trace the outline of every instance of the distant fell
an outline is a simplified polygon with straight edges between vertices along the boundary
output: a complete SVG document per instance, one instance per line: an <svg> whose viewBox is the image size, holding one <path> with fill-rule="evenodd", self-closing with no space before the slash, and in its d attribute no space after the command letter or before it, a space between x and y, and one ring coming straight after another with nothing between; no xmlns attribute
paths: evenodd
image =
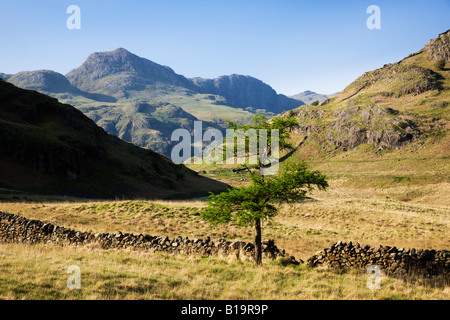
<svg viewBox="0 0 450 320"><path fill-rule="evenodd" d="M193 103L193 95L197 100L209 99L200 95L204 94L219 96L213 101L221 101L219 105L228 105L236 108L256 110L260 109L276 113L284 111L300 106L302 102L277 93L268 85L253 77L234 74L213 79L194 78L190 79L176 73L169 67L160 65L150 60L138 56L120 47L113 51L92 53L82 65L65 75L72 85L84 91L109 95L119 99L126 98L136 98L145 99L149 101L168 102L172 103L172 97L177 96L181 102L182 109L184 103L189 104Z"/></svg>
<svg viewBox="0 0 450 320"><path fill-rule="evenodd" d="M79 92L79 89L71 85L64 75L50 70L38 70L36 71L28 71L20 72L10 76L7 80L17 86L22 88L34 90L38 91L42 91L56 93L70 92L69 93Z"/></svg>
<svg viewBox="0 0 450 320"><path fill-rule="evenodd" d="M168 103L157 102L131 101L126 103L107 105L109 104L100 104L95 107L80 107L81 110L109 133L138 146L144 146L170 157L172 148L179 142L171 142L171 135L177 129L186 129L190 132L194 132L194 122L200 120L179 107ZM221 129L217 124L204 121L202 124L204 129L212 128Z"/></svg>
<svg viewBox="0 0 450 320"><path fill-rule="evenodd" d="M213 79L193 78L192 80L197 87L200 93L207 93L214 94L225 97L232 106L244 108L250 108L254 110L259 109L264 109L271 112L278 113L298 107L304 103L295 99L290 98L281 94L277 94L275 90L260 80L249 76L233 74L228 76L223 76Z"/></svg>
<svg viewBox="0 0 450 320"><path fill-rule="evenodd" d="M0 79L2 79L6 81L13 75L2 73L0 71Z"/></svg>
<svg viewBox="0 0 450 320"><path fill-rule="evenodd" d="M169 67L160 65L144 58L139 57L122 48L115 49L117 50L106 52L98 52L91 54L81 66L70 71L66 76L72 85L84 91L111 95L117 98L125 98L130 96L129 90L136 91L143 90L150 85L166 85L187 88L193 88L192 83L185 77L177 74Z"/></svg>
<svg viewBox="0 0 450 320"><path fill-rule="evenodd" d="M189 79L176 73L172 69L136 55L122 48L111 51L92 53L83 64L64 75L48 70L42 70L21 72L14 75L1 74L0 77L22 88L32 89L56 98L60 101L74 106L86 114L109 133L142 147L148 147L169 157L172 144L170 140L172 131L178 128L193 128L193 121L200 120L204 122L204 126L223 129L227 120L246 122L257 112L270 116L301 106L303 102L278 94L268 85L253 77L238 75L223 76L216 79ZM136 104L151 106L151 108L137 108L135 113L130 112ZM171 112L160 112L169 108Z"/></svg>
<svg viewBox="0 0 450 320"><path fill-rule="evenodd" d="M338 94L339 93L329 94L322 94L318 93L308 90L305 91L300 93L292 96L290 96L290 98L302 101L306 104L310 104L316 101L320 101L318 102L320 103Z"/></svg>

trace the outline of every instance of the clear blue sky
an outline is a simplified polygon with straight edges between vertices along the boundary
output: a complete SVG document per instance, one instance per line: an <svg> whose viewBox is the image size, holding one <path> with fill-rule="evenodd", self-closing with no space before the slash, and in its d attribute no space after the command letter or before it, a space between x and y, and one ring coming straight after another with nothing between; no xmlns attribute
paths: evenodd
<svg viewBox="0 0 450 320"><path fill-rule="evenodd" d="M64 74L83 63L91 52L111 51L121 46L140 56L170 67L176 72L187 77L205 77L210 78L234 73L248 75L258 78L270 85L279 93L290 95L306 90L327 93L340 91L362 73L399 60L423 47L427 41L450 28L450 0L413 1L347 0L314 1L286 0L259 1L251 0L126 0L38 0L0 0L0 72L11 73L27 70L50 69ZM73 3L81 8L81 30L69 30L66 26L67 15L66 10ZM366 27L367 7L373 4L381 8L381 30L370 30Z"/></svg>

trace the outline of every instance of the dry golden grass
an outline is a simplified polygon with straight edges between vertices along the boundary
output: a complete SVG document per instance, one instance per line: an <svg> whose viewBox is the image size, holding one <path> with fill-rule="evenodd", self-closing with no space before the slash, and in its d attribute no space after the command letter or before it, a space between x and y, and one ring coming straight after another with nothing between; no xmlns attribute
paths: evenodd
<svg viewBox="0 0 450 320"><path fill-rule="evenodd" d="M0 299L184 299L222 299L227 300L256 299L276 300L333 299L450 299L450 289L418 281L412 283L382 275L380 290L371 290L367 288L368 275L361 271L353 270L346 273L337 273L331 270L321 269L311 269L305 266L293 267L283 267L275 263L268 263L261 267L245 262L227 262L214 257L206 259L189 257L172 256L133 251L104 250L86 247L73 247L65 248L40 245L29 246L22 244L0 244ZM71 274L65 273L70 265L79 266L81 273L81 290L69 290L66 283Z"/></svg>
<svg viewBox="0 0 450 320"><path fill-rule="evenodd" d="M431 283L418 279L401 280L383 276L381 290L371 290L366 287L368 276L363 270L353 270L343 273L325 269L311 269L303 265L296 267L284 267L275 261L259 267L247 262L231 262L215 258L206 259L155 254L139 251L102 250L94 246L61 248L42 245L0 244L0 299L343 299L450 299L450 289L439 282ZM263 225L263 239L275 239L277 246L298 258L305 260L316 252L338 241L356 241L363 245L394 245L398 247L448 249L450 244L450 184L445 182L421 185L405 183L393 183L382 186L359 185L353 178L335 178L330 180L330 190L310 193L311 199L292 205L282 204L279 216ZM231 225L223 225L213 228L198 216L205 204L204 200L186 201L106 201L58 202L0 202L0 211L13 213L82 231L147 233L151 235L186 236L190 238L210 236L214 239L223 237L229 240L253 241L253 229ZM67 278L66 268L74 264L80 266L82 273L82 291L69 290L65 287Z"/></svg>
<svg viewBox="0 0 450 320"><path fill-rule="evenodd" d="M275 219L273 228L278 227L285 236L277 242L282 246L282 241L292 248L291 252L298 252L303 258L312 255L315 251L328 246L337 240L348 241L357 241L361 244L368 244L374 246L387 245L400 247L446 249L450 248L450 205L426 204L419 202L406 202L388 198L381 193L379 197L375 196L377 190L355 189L350 194L347 188L338 188L339 183L345 184L345 180L331 182L335 187L326 193L322 192L312 193L315 200L300 204L296 204L292 207L284 206L279 216Z"/></svg>
<svg viewBox="0 0 450 320"><path fill-rule="evenodd" d="M263 239L275 239L277 245L296 257L305 260L317 251L339 240L346 241L354 241L375 246L380 244L428 249L448 249L450 245L450 206L448 202L449 183L422 186L419 191L426 195L407 201L401 201L418 190L418 186L393 186L382 189L376 188L353 188L347 184L347 178L331 180L329 191L313 192L311 200L291 205L282 204L279 216L263 224ZM77 203L69 202L40 203L32 202L0 202L0 210L21 215L29 218L42 220L81 231L102 232L113 232L117 231L155 235L186 236L192 239L210 236L214 239L223 238L235 240L253 241L253 229L230 224L213 228L199 217L200 210L205 206L205 201L196 200L192 201L106 201Z"/></svg>

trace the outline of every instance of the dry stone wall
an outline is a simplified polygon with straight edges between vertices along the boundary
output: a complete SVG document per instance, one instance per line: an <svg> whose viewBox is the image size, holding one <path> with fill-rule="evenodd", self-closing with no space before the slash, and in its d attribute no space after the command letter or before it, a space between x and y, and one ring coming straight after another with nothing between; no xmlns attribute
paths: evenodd
<svg viewBox="0 0 450 320"><path fill-rule="evenodd" d="M141 249L153 252L159 252L192 255L200 255L206 257L217 255L224 257L237 258L243 260L253 260L254 244L241 241L227 241L223 238L214 243L210 237L191 240L187 237L178 237L171 239L166 236L153 236L146 234L136 234L118 232L114 233L94 233L77 231L36 220L31 220L17 215L0 212L0 242L35 244L40 243L65 246L69 245L78 246L92 243L100 245L104 249ZM284 263L299 264L295 258L289 255L283 250L278 249L273 240L263 242L262 248L264 260L282 258Z"/></svg>
<svg viewBox="0 0 450 320"><path fill-rule="evenodd" d="M322 265L337 269L348 268L366 268L371 265L376 265L389 274L399 275L403 276L419 274L427 277L442 276L446 279L446 283L450 281L450 251L444 250L438 251L434 250L410 249L399 248L387 246L372 247L367 245L362 247L359 243L344 243L340 241L330 247L318 252L307 260L307 264L312 267L316 267Z"/></svg>
<svg viewBox="0 0 450 320"><path fill-rule="evenodd" d="M40 221L27 218L12 214L0 212L0 242L35 244L40 243L65 246L79 246L87 244L96 244L105 249L138 249L173 254L198 255L206 257L215 256L245 260L252 260L255 248L254 244L241 241L228 241L221 239L215 242L209 237L191 240L187 237L178 236L172 239L166 236L153 236L146 234L136 234L118 232L114 233L98 233L82 232ZM364 269L371 265L377 265L389 274L404 275L418 274L428 277L443 276L447 284L450 280L450 251L405 249L387 246L372 247L367 245L362 247L359 243L344 243L340 241L308 258L306 262L310 267L327 266L335 269L352 268L360 268ZM279 258L284 265L292 264L297 265L305 262L300 259L296 259L283 250L278 249L273 240L263 242L263 257L266 261Z"/></svg>

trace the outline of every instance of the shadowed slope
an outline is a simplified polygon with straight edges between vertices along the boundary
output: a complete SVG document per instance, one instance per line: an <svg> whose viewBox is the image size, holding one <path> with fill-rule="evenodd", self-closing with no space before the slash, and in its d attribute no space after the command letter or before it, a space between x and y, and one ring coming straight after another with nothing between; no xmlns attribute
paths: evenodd
<svg viewBox="0 0 450 320"><path fill-rule="evenodd" d="M200 177L184 166L174 164L167 158L153 151L137 147L107 133L81 112L69 105L61 104L55 99L36 92L17 88L13 85L0 80L0 133L2 137L0 141L0 187L40 194L65 195L94 198L113 198L117 197L134 198L167 198L191 196L224 189L226 185L206 178Z"/></svg>

